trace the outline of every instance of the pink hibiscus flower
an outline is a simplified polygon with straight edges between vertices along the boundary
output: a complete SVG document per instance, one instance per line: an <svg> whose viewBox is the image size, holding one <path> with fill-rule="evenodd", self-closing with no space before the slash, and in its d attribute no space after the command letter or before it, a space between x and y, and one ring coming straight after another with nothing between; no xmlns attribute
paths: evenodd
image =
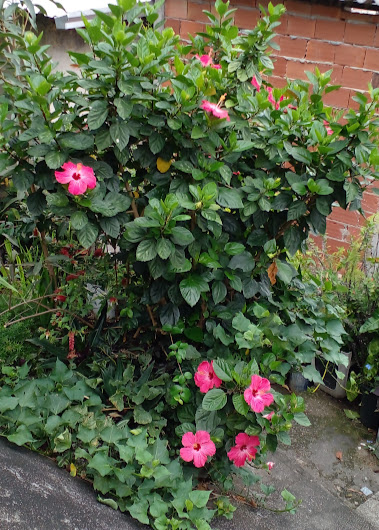
<svg viewBox="0 0 379 530"><path fill-rule="evenodd" d="M218 104L212 103L206 100L202 100L201 108L207 112L211 113L216 117L220 119L224 119L224 117L227 121L231 121L229 115L227 111L220 108L220 101Z"/></svg>
<svg viewBox="0 0 379 530"><path fill-rule="evenodd" d="M272 418L275 413L273 410L272 412L271 412L267 414L263 415L263 418L268 419L266 420L271 421Z"/></svg>
<svg viewBox="0 0 379 530"><path fill-rule="evenodd" d="M273 403L274 399L273 395L267 392L271 389L269 380L258 375L253 375L251 379L251 385L245 390L244 395L244 399L250 406L254 412L259 413L263 412L264 408L269 406Z"/></svg>
<svg viewBox="0 0 379 530"><path fill-rule="evenodd" d="M208 361L203 361L198 367L197 371L194 377L195 384L200 388L200 392L206 393L214 387L218 388L221 386L222 382L215 373L213 367L213 360L210 364Z"/></svg>
<svg viewBox="0 0 379 530"><path fill-rule="evenodd" d="M253 76L252 81L251 79L251 84L256 88L257 92L260 92L260 84L259 84L257 79L256 76Z"/></svg>
<svg viewBox="0 0 379 530"><path fill-rule="evenodd" d="M268 469L269 471L274 467L275 463L273 462L267 462Z"/></svg>
<svg viewBox="0 0 379 530"><path fill-rule="evenodd" d="M93 169L80 163L76 164L68 162L62 165L63 172L55 171L55 176L58 182L62 184L68 184L68 191L74 195L80 195L84 193L89 189L95 188L96 184L96 178Z"/></svg>
<svg viewBox="0 0 379 530"><path fill-rule="evenodd" d="M180 455L183 460L187 462L193 461L195 467L199 468L204 466L207 460L208 456L214 456L216 449L214 442L210 438L210 434L206 431L197 431L195 434L188 432L183 435L182 440L183 447L180 451Z"/></svg>
<svg viewBox="0 0 379 530"><path fill-rule="evenodd" d="M330 127L329 124L329 122L325 120L323 120L323 123L326 129L328 135L333 135L334 132L333 131Z"/></svg>
<svg viewBox="0 0 379 530"><path fill-rule="evenodd" d="M236 445L231 448L227 455L229 459L233 462L236 467L241 467L245 464L246 460L250 461L255 458L257 452L257 448L260 444L258 436L250 436L244 433L240 433L236 436L235 441Z"/></svg>
<svg viewBox="0 0 379 530"><path fill-rule="evenodd" d="M279 110L280 108L280 102L284 100L284 96L282 95L279 100L280 101L276 101L273 96L273 89L270 87L267 88L268 94L268 100L273 106L276 110Z"/></svg>
<svg viewBox="0 0 379 530"><path fill-rule="evenodd" d="M210 66L215 69L221 69L221 65L217 64L214 64L213 61L211 54L211 52L209 55L205 54L201 56L198 55L198 54L195 56L201 63L203 67L207 67Z"/></svg>

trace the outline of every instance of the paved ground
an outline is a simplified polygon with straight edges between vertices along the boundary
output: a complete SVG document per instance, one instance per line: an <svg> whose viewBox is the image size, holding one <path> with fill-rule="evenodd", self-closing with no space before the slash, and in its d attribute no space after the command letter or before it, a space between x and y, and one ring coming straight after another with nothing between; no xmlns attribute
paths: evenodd
<svg viewBox="0 0 379 530"><path fill-rule="evenodd" d="M308 414L313 424L311 428L295 427L293 436L294 442L290 448L281 447L273 458L277 464L269 477L264 472L265 482L274 484L279 491L286 488L303 502L296 515L276 513L265 510L255 510L247 506L240 506L231 522L224 519L214 522L213 528L222 530L379 530L379 468L379 461L361 444L367 442L368 437L374 438L374 434L361 427L359 423L345 419L342 408L347 406L320 393L315 396L308 396ZM0 530L140 530L144 527L123 514L97 502L96 495L89 484L71 476L50 460L0 439ZM359 491L362 486L369 487L375 495L366 497ZM272 506L280 504L280 493L273 495ZM342 452L342 461L336 457L336 451Z"/></svg>

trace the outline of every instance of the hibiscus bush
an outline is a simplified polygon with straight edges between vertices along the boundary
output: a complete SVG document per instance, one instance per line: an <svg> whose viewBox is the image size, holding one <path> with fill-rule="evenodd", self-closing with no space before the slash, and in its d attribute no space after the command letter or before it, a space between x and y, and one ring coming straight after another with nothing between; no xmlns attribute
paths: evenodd
<svg viewBox="0 0 379 530"><path fill-rule="evenodd" d="M323 104L323 95L332 90L329 73L308 73L309 83L296 80L283 89L273 88L268 81L274 65L269 55L284 7L269 5L253 31L238 32L229 3L217 0L205 31L184 44L171 28L163 28L155 7L130 0L120 0L106 13L100 12L77 31L89 48L88 53L69 52L75 68L65 74L54 69L28 4L20 11L16 4L1 10L2 40L0 115L0 169L5 188L2 213L10 230L20 230L41 248L40 294L32 303L43 304L51 317L33 343L61 359L45 361L46 377L24 381L34 374L22 366L7 378L0 395L0 422L5 435L14 442L59 453L58 462L92 480L103 501L156 528L207 528L215 513L231 517L233 508L221 494L234 488L236 474L249 486L260 480L245 463L270 471L277 443L289 444L292 421L307 425L303 399L286 391L286 379L291 369L300 369L312 381L321 382L312 362L316 354L338 364L347 358L339 352L344 333L339 306L318 296L317 285L306 282L286 258L305 248L309 232L324 234L333 203L359 211L363 191L379 174L377 139L379 89L369 88L368 96L356 94L360 111L349 110L344 117ZM286 509L293 511L295 498L285 490ZM262 484L261 494L272 490Z"/></svg>

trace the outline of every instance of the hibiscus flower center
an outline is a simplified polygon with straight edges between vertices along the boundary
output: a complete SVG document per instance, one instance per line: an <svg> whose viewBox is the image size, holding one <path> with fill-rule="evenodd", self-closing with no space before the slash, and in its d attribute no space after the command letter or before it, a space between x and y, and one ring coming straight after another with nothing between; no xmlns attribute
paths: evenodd
<svg viewBox="0 0 379 530"><path fill-rule="evenodd" d="M242 445L241 447L241 451L246 451L247 450L247 446L246 445Z"/></svg>
<svg viewBox="0 0 379 530"><path fill-rule="evenodd" d="M199 443L195 443L193 446L193 448L195 451L199 451L201 447L201 446Z"/></svg>
<svg viewBox="0 0 379 530"><path fill-rule="evenodd" d="M75 173L72 175L72 179L78 181L76 180L80 180L81 176L80 177L80 173Z"/></svg>
<svg viewBox="0 0 379 530"><path fill-rule="evenodd" d="M257 397L258 393L259 395L258 390L252 389L251 392L253 397Z"/></svg>
<svg viewBox="0 0 379 530"><path fill-rule="evenodd" d="M214 375L211 371L209 374L209 379L212 380L214 376Z"/></svg>

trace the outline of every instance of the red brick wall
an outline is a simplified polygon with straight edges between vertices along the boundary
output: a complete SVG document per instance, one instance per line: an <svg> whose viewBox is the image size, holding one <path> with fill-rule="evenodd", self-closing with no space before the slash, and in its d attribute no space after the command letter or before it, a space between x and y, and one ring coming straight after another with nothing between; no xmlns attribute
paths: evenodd
<svg viewBox="0 0 379 530"><path fill-rule="evenodd" d="M357 108L357 104L352 98L356 90L365 91L369 82L379 87L379 16L354 14L341 10L343 8L320 5L303 0L272 0L273 4L284 3L287 10L277 31L277 41L281 49L273 54L276 60L274 74L269 80L274 86L283 87L288 79L306 79L305 70L313 70L317 66L321 72L333 69L332 81L341 86L340 90L332 92L325 97L326 104L340 108ZM165 0L166 25L172 27L184 39L188 39L188 33L194 34L203 31L208 18L202 13L202 9L213 10L213 1L203 0ZM348 248L350 237L357 234L364 223L364 218L357 212L344 211L336 206L327 224L327 246L331 251L341 246ZM235 15L235 24L242 29L253 29L260 15L259 4L267 5L269 0L230 0L231 7L237 8ZM367 216L379 212L379 196L366 191L363 202L363 208Z"/></svg>

